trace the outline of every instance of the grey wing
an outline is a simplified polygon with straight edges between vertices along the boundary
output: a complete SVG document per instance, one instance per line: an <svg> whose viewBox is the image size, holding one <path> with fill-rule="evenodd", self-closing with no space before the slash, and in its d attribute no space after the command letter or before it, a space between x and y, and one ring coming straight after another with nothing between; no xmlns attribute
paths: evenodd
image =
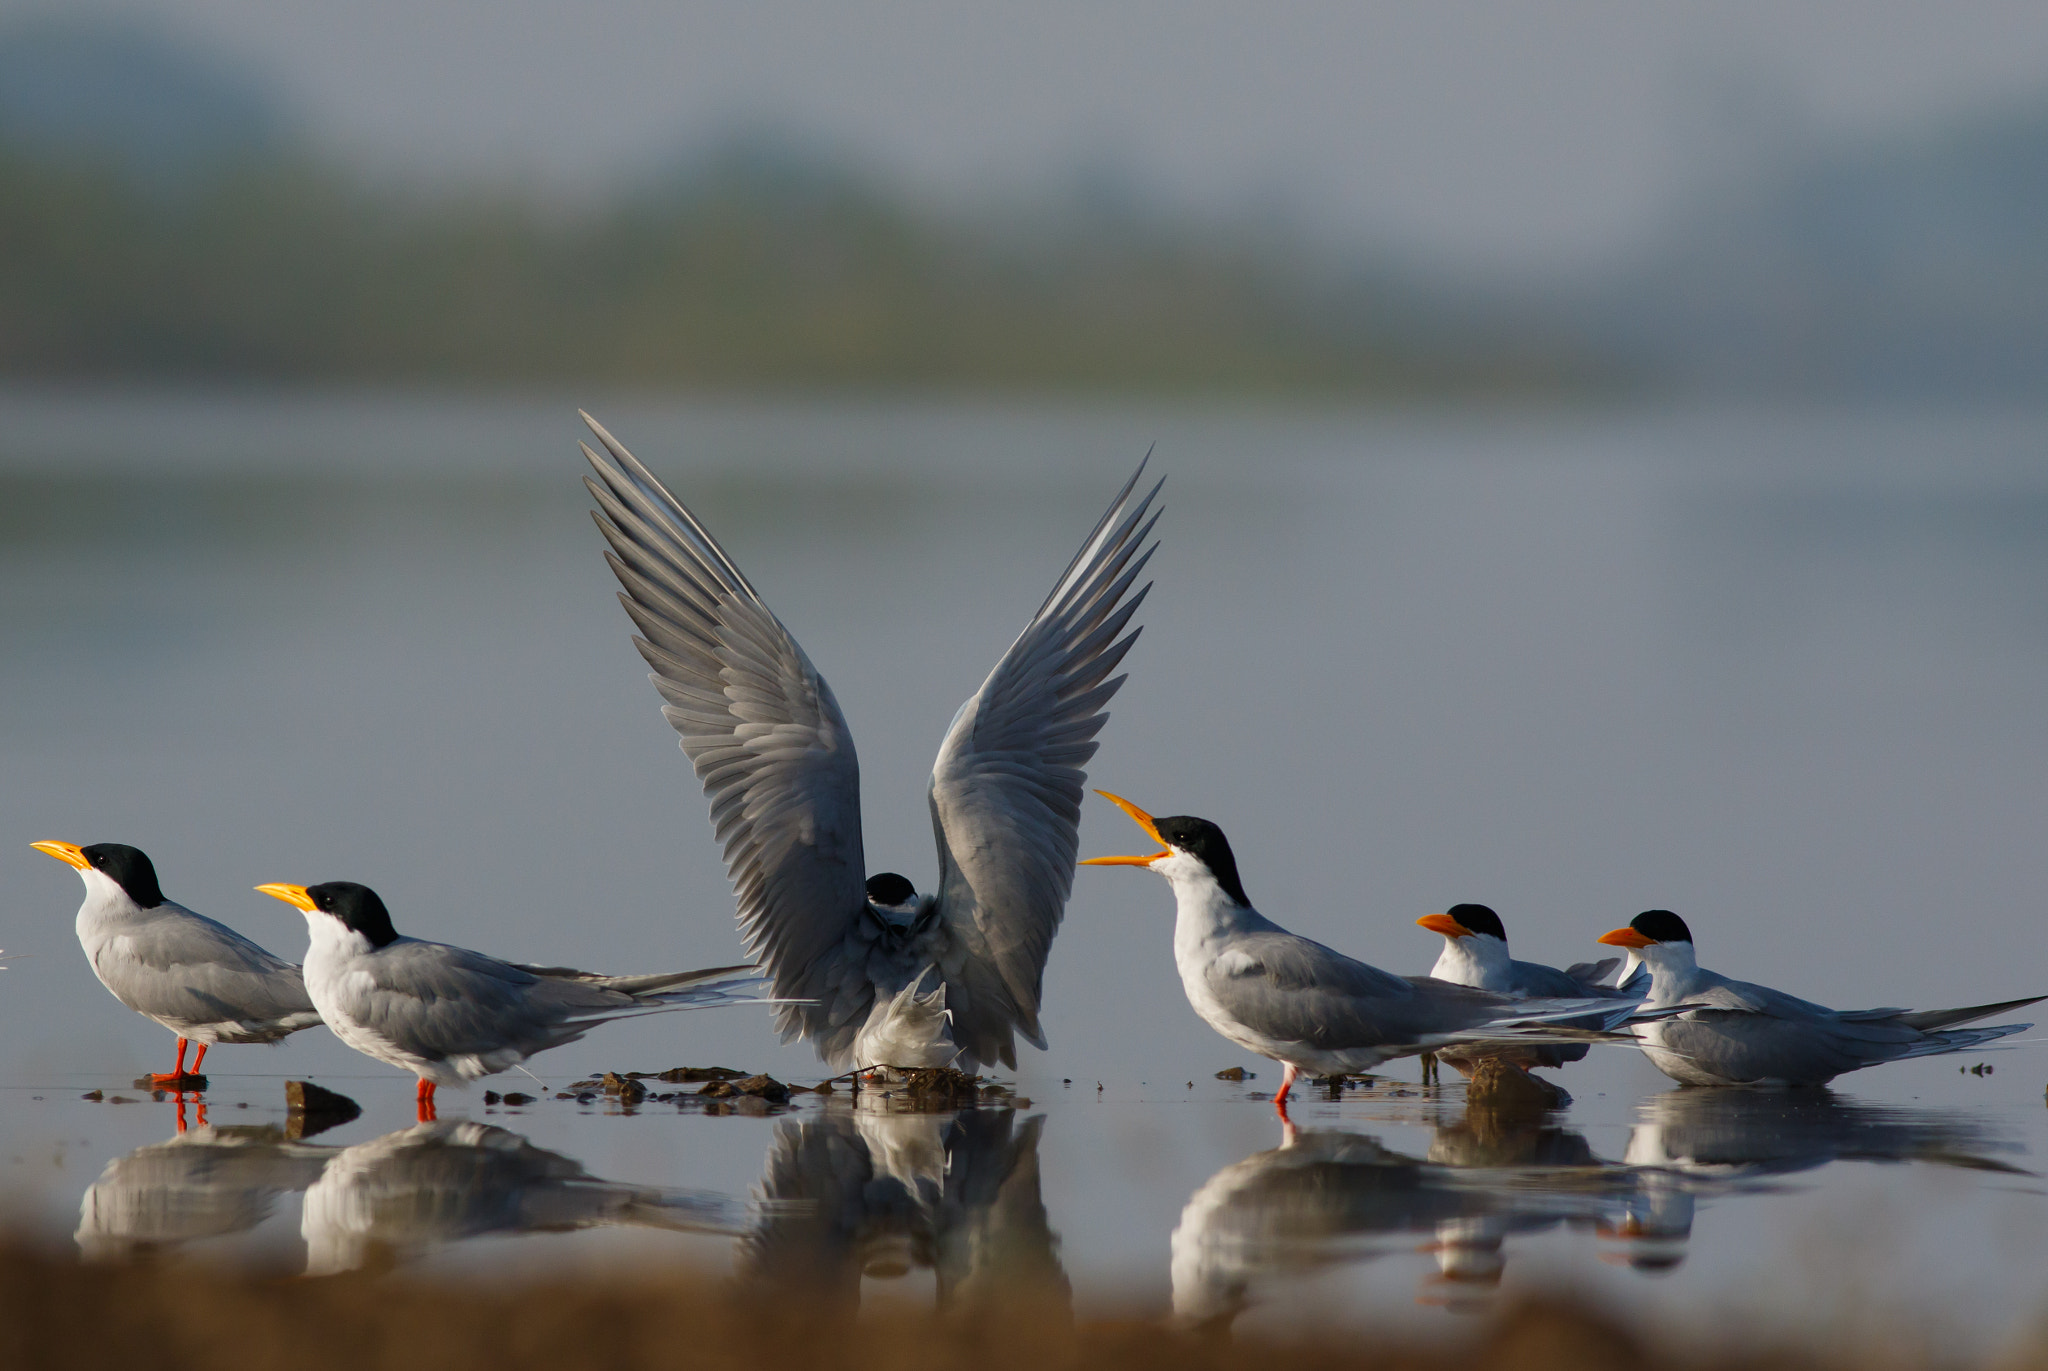
<svg viewBox="0 0 2048 1371"><path fill-rule="evenodd" d="M614 438L586 414L607 455L582 447L597 477L585 481L601 508L594 518L611 548L606 557L622 585L621 603L643 636L634 643L653 670L652 680L710 801L712 820L738 900L738 918L749 954L767 969L779 997L815 1003L778 1005L775 1016L783 1037L809 1036L830 1059L845 1055L874 997L860 933L866 902L857 756L845 720L827 683L711 535Z"/></svg>
<svg viewBox="0 0 2048 1371"><path fill-rule="evenodd" d="M1069 895L1076 861L1084 766L1094 755L1107 704L1126 678L1111 675L1138 635L1124 630L1150 588L1131 589L1157 544L1143 546L1159 515L1149 511L1160 484L1137 496L1142 461L1032 619L950 725L936 761L929 793L941 871L937 908L952 945L944 967L955 1041L978 1060L1015 1066L1013 1031L1044 1047L1038 1016L1044 965Z"/></svg>
<svg viewBox="0 0 2048 1371"><path fill-rule="evenodd" d="M1516 960L1510 963L1512 993L1523 996L1564 998L1590 996L1607 997L1615 994L1611 989L1583 982L1573 974L1578 968L1567 971L1540 964ZM1600 964L1610 970L1617 959Z"/></svg>
<svg viewBox="0 0 2048 1371"><path fill-rule="evenodd" d="M194 1025L237 1024L247 1036L244 1040L271 1040L320 1023L297 967L222 924L166 901L156 916L112 940L95 960L95 970L125 1004L149 1017Z"/></svg>
<svg viewBox="0 0 2048 1371"><path fill-rule="evenodd" d="M469 1055L486 1056L511 1049L525 1055L573 1040L596 1022L645 1011L631 996L588 983L536 976L513 965L464 948L404 937L362 960L368 980L350 985L348 1012L360 1025L420 1055L440 1059Z"/></svg>
<svg viewBox="0 0 2048 1371"><path fill-rule="evenodd" d="M1841 1020L1841 1015L1829 1008L1762 985L1737 981L1711 972L1701 972L1703 987L1686 993L1687 1002L1719 1009L1759 1014L1794 1022L1833 1023Z"/></svg>
<svg viewBox="0 0 2048 1371"><path fill-rule="evenodd" d="M1333 1051L1408 1041L1406 1021L1415 1013L1416 988L1408 979L1374 968L1313 941L1277 929L1238 936L1222 954L1212 959L1206 972L1210 991L1234 1019L1261 1036ZM1473 990L1470 995L1484 1001L1497 1001L1499 997Z"/></svg>
<svg viewBox="0 0 2048 1371"><path fill-rule="evenodd" d="M1817 1082L1859 1067L1936 1050L1920 1030L1895 1017L1905 1011L1864 1011L1847 1015L1771 988L1707 973L1709 984L1687 993L1686 1002L1703 1006L1666 1023L1660 1035L1663 1046L1732 1079L1780 1079L1798 1082Z"/></svg>

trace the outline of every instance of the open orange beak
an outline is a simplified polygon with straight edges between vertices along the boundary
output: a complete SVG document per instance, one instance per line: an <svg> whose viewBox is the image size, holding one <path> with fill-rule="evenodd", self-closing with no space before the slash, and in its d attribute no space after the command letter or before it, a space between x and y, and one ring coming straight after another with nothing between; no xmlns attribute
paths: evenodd
<svg viewBox="0 0 2048 1371"><path fill-rule="evenodd" d="M314 911L317 907L308 894L305 886L279 883L272 883L254 887L257 891L295 906L303 911Z"/></svg>
<svg viewBox="0 0 2048 1371"><path fill-rule="evenodd" d="M1448 914L1442 913L1434 913L1419 918L1416 922L1418 926L1453 939L1471 935L1471 930L1467 929Z"/></svg>
<svg viewBox="0 0 2048 1371"><path fill-rule="evenodd" d="M1631 949L1639 949L1656 944L1657 940L1648 937L1631 927L1623 927L1601 935L1596 939L1597 943Z"/></svg>
<svg viewBox="0 0 2048 1371"><path fill-rule="evenodd" d="M1121 865L1148 867L1154 862L1171 855L1171 851L1157 830L1153 817L1132 803L1107 791L1097 790L1098 794L1111 801L1125 812L1156 841L1162 843L1162 851L1144 856L1129 855L1097 857L1082 860L1079 864L1100 866Z"/></svg>
<svg viewBox="0 0 2048 1371"><path fill-rule="evenodd" d="M59 841L40 841L30 844L33 848L80 870L90 869L91 862L85 857L80 846L72 843Z"/></svg>

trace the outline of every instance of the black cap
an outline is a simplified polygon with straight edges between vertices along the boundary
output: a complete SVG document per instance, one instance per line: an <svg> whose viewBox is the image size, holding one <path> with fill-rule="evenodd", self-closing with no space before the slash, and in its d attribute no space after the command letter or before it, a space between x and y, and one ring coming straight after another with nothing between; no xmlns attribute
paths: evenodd
<svg viewBox="0 0 2048 1371"><path fill-rule="evenodd" d="M902 906L916 895L915 887L908 879L894 872L882 872L869 877L866 883L867 899L879 906L893 907Z"/></svg>
<svg viewBox="0 0 2048 1371"><path fill-rule="evenodd" d="M1249 907L1249 901L1244 892L1230 845L1218 826L1207 820L1189 816L1172 816L1153 820L1155 829L1164 842L1201 860L1213 874L1222 888L1240 905Z"/></svg>
<svg viewBox="0 0 2048 1371"><path fill-rule="evenodd" d="M1691 943L1693 939L1685 922L1672 911L1659 909L1642 912L1631 921L1630 927L1644 936L1660 943L1679 942Z"/></svg>
<svg viewBox="0 0 2048 1371"><path fill-rule="evenodd" d="M337 917L349 930L362 934L374 948L381 948L397 940L398 936L383 901L372 889L352 882L330 882L307 887L307 894L318 909Z"/></svg>
<svg viewBox="0 0 2048 1371"><path fill-rule="evenodd" d="M157 907L165 902L153 864L148 856L138 849L124 844L102 843L80 848L81 853L95 868L113 879L138 906L145 909Z"/></svg>
<svg viewBox="0 0 2048 1371"><path fill-rule="evenodd" d="M1506 942L1504 927L1494 910L1481 904L1463 903L1451 907L1445 912L1462 927L1473 933L1490 935Z"/></svg>

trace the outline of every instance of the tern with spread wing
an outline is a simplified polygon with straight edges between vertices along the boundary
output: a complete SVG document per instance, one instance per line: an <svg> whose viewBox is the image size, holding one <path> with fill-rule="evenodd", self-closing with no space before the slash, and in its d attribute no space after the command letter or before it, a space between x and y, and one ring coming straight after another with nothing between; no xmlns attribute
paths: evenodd
<svg viewBox="0 0 2048 1371"><path fill-rule="evenodd" d="M1518 998L1423 977L1405 977L1376 968L1281 928L1250 906L1229 843L1219 828L1208 820L1184 816L1156 818L1117 796L1098 791L1125 811L1164 848L1153 855L1091 858L1081 864L1143 866L1168 879L1176 898L1175 957L1190 1004L1212 1027L1235 1044L1282 1063L1286 1070L1273 1102L1280 1109L1299 1074L1336 1075L1367 1071L1385 1061L1457 1044L1586 1040L1627 1021L1639 1003L1632 999Z"/></svg>
<svg viewBox="0 0 2048 1371"><path fill-rule="evenodd" d="M163 896L152 860L131 845L104 843L83 847L69 842L43 841L31 846L77 869L87 891L76 917L76 933L98 978L119 1001L177 1035L177 1059L172 1073L152 1073L152 1081L166 1088L197 1086L208 1049L215 1043L270 1043L322 1022L298 966L278 958L248 938ZM185 1060L189 1044L198 1043L198 1053L188 1073Z"/></svg>
<svg viewBox="0 0 2048 1371"><path fill-rule="evenodd" d="M324 1020L343 1042L366 1055L417 1074L419 1119L433 1122L437 1087L458 1086L517 1066L535 1053L577 1041L598 1024L644 1014L749 1002L761 979L753 966L731 966L687 972L617 977L509 963L464 948L398 935L383 900L371 889L348 881L311 886L268 884L256 888L303 911L311 940L305 964L305 985Z"/></svg>
<svg viewBox="0 0 2048 1371"><path fill-rule="evenodd" d="M1964 1028L1958 1026L2038 1002L2043 996L1957 1009L1915 1011L1893 1008L1840 1012L1763 986L1737 981L1698 966L1691 931L1679 916L1665 909L1639 914L1629 926L1601 935L1599 943L1635 950L1649 970L1652 984L1646 1008L1696 1006L1639 1029L1643 1050L1664 1074L1687 1085L1820 1085L1841 1074L1880 1063L1965 1050L2026 1030L2030 1023Z"/></svg>
<svg viewBox="0 0 2048 1371"><path fill-rule="evenodd" d="M928 790L941 872L935 892L922 894L902 875L866 873L856 752L834 694L803 651L706 528L603 428L584 415L606 452L584 446L608 557L665 710L709 797L749 953L773 976L782 1038L808 1037L825 1060L841 1067L1016 1066L1014 1038L1046 1046L1039 1020L1043 969L1071 889L1085 767L1123 676L1112 675L1138 634L1126 628L1150 587L1135 585L1150 555L1157 485L1139 494L1140 464L1036 613L945 732Z"/></svg>

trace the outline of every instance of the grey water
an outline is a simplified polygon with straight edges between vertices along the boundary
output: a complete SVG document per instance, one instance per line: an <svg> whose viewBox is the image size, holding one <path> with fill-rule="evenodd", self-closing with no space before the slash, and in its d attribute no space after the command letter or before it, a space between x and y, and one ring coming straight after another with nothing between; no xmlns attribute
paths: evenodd
<svg viewBox="0 0 2048 1371"><path fill-rule="evenodd" d="M1208 816L1231 835L1251 898L1282 923L1385 967L1426 971L1439 941L1412 921L1461 900L1495 905L1520 955L1564 964L1646 906L1679 910L1709 966L1840 1006L1969 1004L2048 990L2039 926L2048 866L2048 411L1745 409L1411 411L949 402L700 403L578 396L263 395L0 391L0 1093L0 1191L21 1221L67 1235L110 1164L175 1133L170 1103L86 1104L169 1062L170 1037L105 996L70 936L78 882L30 840L129 841L152 853L170 894L293 956L304 947L297 913L250 890L261 881L361 880L383 892L401 929L518 958L629 971L735 960L732 904L697 788L631 648L579 482L577 404L591 408L703 517L832 683L860 745L869 863L929 885L935 866L922 789L942 728L1038 604L1115 488L1145 454L1168 478L1154 590L1090 780L1157 812ZM1912 1310L1982 1346L2029 1331L2048 1270L2041 1048L1915 1063L1850 1075L1816 1113L1693 1103L1633 1056L1606 1051L1560 1075L1578 1100L1547 1136L1504 1143L1451 1092L1303 1101L1289 1150L1267 1104L1213 1074L1246 1059L1186 1008L1169 957L1170 900L1155 877L1118 868L1082 870L1045 978L1050 1047L1002 1074L1033 1104L1005 1124L881 1125L809 1103L776 1120L544 1104L485 1116L480 1092L444 1097L443 1118L488 1123L607 1182L745 1200L807 1119L920 1176L998 1154L996 1190L1028 1160L1048 1249L1079 1301L1208 1299L1274 1320L1316 1305L1427 1324L1493 1290L1569 1285L1702 1329L1733 1306L1795 1326ZM410 1124L409 1090L315 1029L276 1049L219 1049L210 1124L279 1122L285 1076L328 1081L368 1107L320 1147L365 1146ZM722 1064L815 1081L816 1061L739 1008L621 1025L531 1064L551 1093L592 1069ZM538 1236L488 1226L421 1262L512 1264L672 1249L743 1266L758 1213L721 1210L724 1225L612 1224ZM306 1183L229 1236L302 1258ZM1083 853L1134 851L1139 831L1091 797ZM1355 1204L1302 1210L1309 1174ZM1625 1165L1676 1148L1708 1156L1691 1167ZM339 1176L319 1151L277 1166Z"/></svg>

